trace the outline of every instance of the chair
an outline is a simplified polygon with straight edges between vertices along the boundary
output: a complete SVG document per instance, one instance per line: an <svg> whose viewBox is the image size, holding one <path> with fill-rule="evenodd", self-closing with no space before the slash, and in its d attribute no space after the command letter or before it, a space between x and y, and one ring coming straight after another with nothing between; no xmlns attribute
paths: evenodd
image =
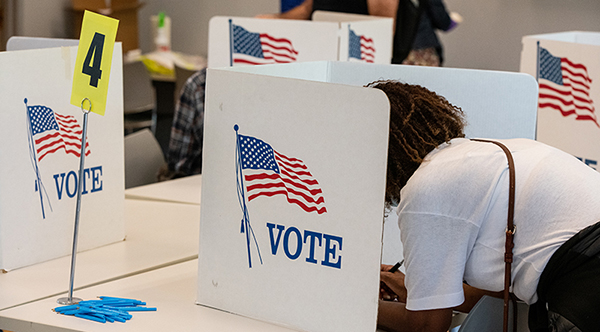
<svg viewBox="0 0 600 332"><path fill-rule="evenodd" d="M144 64L140 61L123 63L123 87L124 109L124 124L125 134L133 133L134 130L149 127L154 135L156 131L157 116L155 91L152 85L151 78Z"/></svg>
<svg viewBox="0 0 600 332"><path fill-rule="evenodd" d="M502 332L503 322L503 300L501 299L488 296L483 296L476 305L472 308L470 312L462 323L458 332L479 332L483 331L490 332ZM528 325L528 306L522 302L517 302L517 331L522 332L529 332ZM512 303L510 303L509 312L509 331L512 331Z"/></svg>
<svg viewBox="0 0 600 332"><path fill-rule="evenodd" d="M175 99L176 103L188 78L194 74L197 70L191 70L180 67L176 65L175 66L175 74L176 78L175 85Z"/></svg>
<svg viewBox="0 0 600 332"><path fill-rule="evenodd" d="M125 184L125 189L129 188L157 182L157 175L159 170L166 162L161 148L156 139L150 130L146 128L128 135L124 138Z"/></svg>

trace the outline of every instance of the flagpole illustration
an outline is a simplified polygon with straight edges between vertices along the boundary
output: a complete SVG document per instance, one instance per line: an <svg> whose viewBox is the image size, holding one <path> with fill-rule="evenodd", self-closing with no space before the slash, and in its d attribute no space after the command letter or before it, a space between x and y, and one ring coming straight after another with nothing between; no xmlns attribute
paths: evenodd
<svg viewBox="0 0 600 332"><path fill-rule="evenodd" d="M350 61L351 49L351 45L350 45L352 37L352 33L351 26L352 25L348 24L348 52L347 61Z"/></svg>
<svg viewBox="0 0 600 332"><path fill-rule="evenodd" d="M263 264L259 246L252 228L250 224L248 209L247 210L243 175L242 172L242 159L240 147L240 140L238 132L239 127L237 124L233 127L236 132L236 176L238 199L243 212L243 217L241 221L241 227L240 232L246 234L246 239L247 251L249 267L252 268L251 255L251 236L256 246L261 265Z"/></svg>
<svg viewBox="0 0 600 332"><path fill-rule="evenodd" d="M232 19L229 19L229 26L230 44L230 66L233 66L233 58L234 46L233 48L234 42L233 27L232 23Z"/></svg>
<svg viewBox="0 0 600 332"><path fill-rule="evenodd" d="M30 157L34 170L36 177L36 191L39 191L40 202L41 206L41 210L43 219L45 219L44 201L43 197L46 196L51 212L52 208L45 187L42 182L39 170L37 163L37 159L35 147L32 130L32 124L31 117L29 113L29 109L27 104L28 100L25 97L24 102L26 107L26 111L28 122L27 129L28 127L28 140L30 152Z"/></svg>
<svg viewBox="0 0 600 332"><path fill-rule="evenodd" d="M536 53L536 80L538 83L539 84L540 66L540 41L538 40L536 44L537 44Z"/></svg>

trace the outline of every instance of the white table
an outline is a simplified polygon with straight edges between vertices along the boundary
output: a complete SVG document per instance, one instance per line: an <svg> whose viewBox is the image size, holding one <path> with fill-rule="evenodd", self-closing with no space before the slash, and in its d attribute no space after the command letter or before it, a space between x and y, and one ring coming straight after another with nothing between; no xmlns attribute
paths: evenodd
<svg viewBox="0 0 600 332"><path fill-rule="evenodd" d="M185 261L195 259L198 254L199 222L200 207L195 205L137 200L125 200L125 214L126 240L83 252L77 253L74 286L74 296L81 297L76 290L83 288ZM0 274L0 313L5 309L47 297L51 302L66 294L69 286L71 255Z"/></svg>
<svg viewBox="0 0 600 332"><path fill-rule="evenodd" d="M85 299L92 299L101 295L135 298L146 302L148 307L157 307L157 312L133 312L133 318L125 323L99 323L78 318L56 314L50 310L56 307L55 299L45 299L6 310L0 312L0 329L22 332L45 331L55 332L62 331L162 331L251 332L289 332L293 330L195 304L197 279L197 260L193 260L149 272L87 288L79 291L77 295Z"/></svg>
<svg viewBox="0 0 600 332"><path fill-rule="evenodd" d="M184 203L198 205L200 205L201 197L201 192L202 174L182 178L131 188L125 190L125 197L128 199L138 199L162 201Z"/></svg>

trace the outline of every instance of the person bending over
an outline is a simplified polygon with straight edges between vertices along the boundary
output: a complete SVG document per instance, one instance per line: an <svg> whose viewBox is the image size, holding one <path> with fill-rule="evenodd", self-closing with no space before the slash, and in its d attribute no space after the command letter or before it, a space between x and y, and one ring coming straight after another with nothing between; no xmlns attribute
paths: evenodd
<svg viewBox="0 0 600 332"><path fill-rule="evenodd" d="M381 280L392 292L384 292L383 298L395 297L397 301L380 300L378 324L381 329L392 331L448 331L454 309L468 312L483 294L499 296L504 286L504 250L509 187L507 157L496 144L472 141L464 137L464 115L460 108L452 105L444 98L422 87L393 81L377 81L367 86L385 91L391 104L386 199L387 207L396 205L405 257L406 274L386 272L390 267L382 265ZM539 142L527 139L503 139L498 141L506 145L513 155L516 173L516 199L514 217L515 227L511 292L519 299L530 305L529 327L531 331L569 331L600 331L600 222L600 174L571 155Z"/></svg>

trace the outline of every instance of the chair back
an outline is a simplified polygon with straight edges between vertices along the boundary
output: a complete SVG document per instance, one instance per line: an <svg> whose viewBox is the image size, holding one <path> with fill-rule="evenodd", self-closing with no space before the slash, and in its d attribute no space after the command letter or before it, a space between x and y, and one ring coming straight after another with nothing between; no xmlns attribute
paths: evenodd
<svg viewBox="0 0 600 332"><path fill-rule="evenodd" d="M151 78L143 62L139 61L123 63L123 87L124 109L125 114L137 113L155 109L155 93L152 85Z"/></svg>
<svg viewBox="0 0 600 332"><path fill-rule="evenodd" d="M185 85L185 84L189 77L193 75L196 71L197 70L192 70L183 68L176 65L175 66L175 74L176 78L175 85L175 101L177 101L182 92L182 90Z"/></svg>
<svg viewBox="0 0 600 332"><path fill-rule="evenodd" d="M138 129L147 127L151 129L152 133L156 133L157 116L155 90L152 85L151 78L144 64L140 61L123 63L123 88L124 110L124 125L125 133L128 134Z"/></svg>
<svg viewBox="0 0 600 332"><path fill-rule="evenodd" d="M125 185L125 189L129 188L157 182L157 175L159 170L166 162L161 148L155 137L149 129L146 128L128 135L124 137Z"/></svg>

